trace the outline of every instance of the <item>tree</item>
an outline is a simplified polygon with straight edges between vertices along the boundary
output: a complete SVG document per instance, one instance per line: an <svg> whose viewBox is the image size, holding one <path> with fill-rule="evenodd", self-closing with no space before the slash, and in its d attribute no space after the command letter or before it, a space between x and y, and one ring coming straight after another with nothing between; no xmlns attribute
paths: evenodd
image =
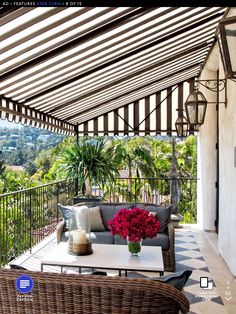
<svg viewBox="0 0 236 314"><path fill-rule="evenodd" d="M116 140L111 142L110 146L113 150L115 158L120 165L120 168L125 167L128 167L129 177L132 177L132 170L135 170L136 176L138 177L142 176L147 177L153 177L155 174L155 164L150 152L151 148L148 145L144 138L129 138L124 140Z"/></svg>
<svg viewBox="0 0 236 314"><path fill-rule="evenodd" d="M78 180L81 188L85 185L85 194L89 196L92 194L91 189L92 183L100 186L110 181L114 181L119 174L117 169L117 165L113 157L111 148L107 147L104 139L90 139L86 138L79 141L78 145L76 144L72 144L65 149L62 153L59 163L59 167L58 172L65 172L66 176L72 178L76 178L78 175Z"/></svg>
<svg viewBox="0 0 236 314"><path fill-rule="evenodd" d="M3 155L2 151L0 149L0 193L3 193L4 189L5 173L5 166L4 162Z"/></svg>

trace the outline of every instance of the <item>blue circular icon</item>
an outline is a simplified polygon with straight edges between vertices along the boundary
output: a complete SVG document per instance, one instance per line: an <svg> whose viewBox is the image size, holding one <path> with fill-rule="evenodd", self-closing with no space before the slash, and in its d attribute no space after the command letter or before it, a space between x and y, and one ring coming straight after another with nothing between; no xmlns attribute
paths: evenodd
<svg viewBox="0 0 236 314"><path fill-rule="evenodd" d="M18 291L22 293L26 293L30 292L33 288L34 286L34 282L32 278L30 276L26 275L20 275L16 280L16 287Z"/></svg>

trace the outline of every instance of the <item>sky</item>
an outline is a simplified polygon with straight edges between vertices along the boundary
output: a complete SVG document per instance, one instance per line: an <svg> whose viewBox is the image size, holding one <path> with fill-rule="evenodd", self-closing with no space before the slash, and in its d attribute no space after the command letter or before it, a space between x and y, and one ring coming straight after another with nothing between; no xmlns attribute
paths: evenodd
<svg viewBox="0 0 236 314"><path fill-rule="evenodd" d="M5 128L3 127L11 128L15 128L17 127L18 128L23 126L21 124L17 124L13 122L9 122L6 120L4 120L0 119L0 128Z"/></svg>

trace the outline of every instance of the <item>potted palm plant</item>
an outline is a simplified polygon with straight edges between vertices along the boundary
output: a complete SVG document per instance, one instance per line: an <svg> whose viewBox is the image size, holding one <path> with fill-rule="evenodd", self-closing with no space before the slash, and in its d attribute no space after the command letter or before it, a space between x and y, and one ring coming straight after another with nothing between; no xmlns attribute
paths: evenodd
<svg viewBox="0 0 236 314"><path fill-rule="evenodd" d="M114 182L115 178L119 176L119 173L117 168L117 164L114 157L112 149L107 146L105 139L93 138L85 138L80 140L78 144L72 144L65 149L62 153L60 160L60 164L59 171L64 171L68 178L73 178L78 180L78 186L82 191L82 195L76 196L75 200L76 202L89 200L94 199L92 193L92 184L100 187L105 184L109 182Z"/></svg>

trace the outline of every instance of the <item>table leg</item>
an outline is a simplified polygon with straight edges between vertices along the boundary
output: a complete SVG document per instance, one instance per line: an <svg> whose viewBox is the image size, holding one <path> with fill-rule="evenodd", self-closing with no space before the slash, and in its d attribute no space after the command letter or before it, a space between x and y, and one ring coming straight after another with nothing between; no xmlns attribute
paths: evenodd
<svg viewBox="0 0 236 314"><path fill-rule="evenodd" d="M121 277L121 270L119 270L119 277Z"/></svg>

